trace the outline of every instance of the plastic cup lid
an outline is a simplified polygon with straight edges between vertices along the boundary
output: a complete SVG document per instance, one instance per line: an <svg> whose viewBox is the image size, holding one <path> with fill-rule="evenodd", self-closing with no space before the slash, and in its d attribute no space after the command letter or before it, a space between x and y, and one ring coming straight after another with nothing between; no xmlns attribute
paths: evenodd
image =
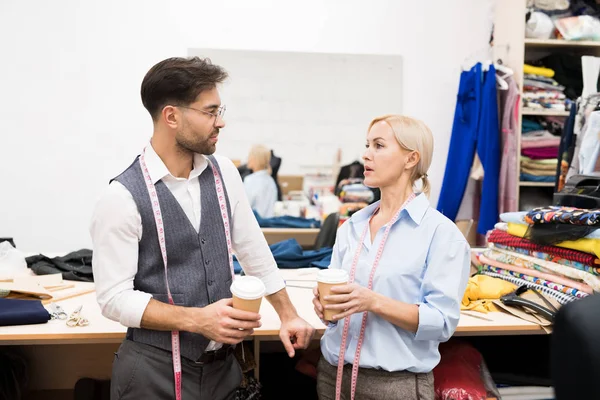
<svg viewBox="0 0 600 400"><path fill-rule="evenodd" d="M347 271L340 269L326 269L320 270L317 274L317 281L319 282L331 284L348 283L349 277Z"/></svg>
<svg viewBox="0 0 600 400"><path fill-rule="evenodd" d="M251 276L242 276L236 278L233 282L230 289L231 289L232 294L241 299L252 300L262 297L266 293L266 289L263 283L259 278Z"/></svg>

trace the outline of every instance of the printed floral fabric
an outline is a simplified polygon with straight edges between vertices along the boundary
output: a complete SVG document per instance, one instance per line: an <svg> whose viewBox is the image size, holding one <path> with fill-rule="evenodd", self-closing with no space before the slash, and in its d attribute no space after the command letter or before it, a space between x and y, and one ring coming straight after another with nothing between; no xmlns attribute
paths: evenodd
<svg viewBox="0 0 600 400"><path fill-rule="evenodd" d="M536 224L545 224L552 223L578 225L589 226L600 226L600 209L583 209L568 207L551 206L547 207L536 208L528 212L525 217L525 222L531 225Z"/></svg>

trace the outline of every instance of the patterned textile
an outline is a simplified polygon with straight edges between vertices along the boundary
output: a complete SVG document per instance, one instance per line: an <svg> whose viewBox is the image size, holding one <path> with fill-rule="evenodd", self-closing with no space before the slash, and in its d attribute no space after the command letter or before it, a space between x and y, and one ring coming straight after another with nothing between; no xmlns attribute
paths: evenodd
<svg viewBox="0 0 600 400"><path fill-rule="evenodd" d="M549 206L551 207L544 207L536 208L527 213L525 220L529 225L538 224L554 223L591 226L600 225L600 209L581 209L570 207Z"/></svg>
<svg viewBox="0 0 600 400"><path fill-rule="evenodd" d="M549 257L537 257L560 263L557 259L563 259L579 263L594 269L596 274L600 274L600 260L592 254L570 249L552 246L538 245L526 239L511 235L501 230L495 229L489 234L488 242L535 252L546 254Z"/></svg>
<svg viewBox="0 0 600 400"><path fill-rule="evenodd" d="M536 284L541 285L553 290L577 297L578 298L583 298L588 296L588 294L579 290L552 282L539 278L534 277L524 274L499 268L493 266L487 265L483 265L482 270L487 271L506 276L510 276L522 279Z"/></svg>
<svg viewBox="0 0 600 400"><path fill-rule="evenodd" d="M600 279L596 276L592 275L588 273L571 267L567 267L553 262L547 261L501 249L490 249L484 254L489 258L504 263L514 265L539 271L566 277L585 282L588 285L596 292L600 292Z"/></svg>
<svg viewBox="0 0 600 400"><path fill-rule="evenodd" d="M594 255L596 258L600 257L600 239L588 239L587 237L561 241L557 243L537 243L532 238L526 237L530 225L524 224L520 224L508 223L508 233L511 235L527 239L537 244L549 246L556 246L573 250L575 250ZM545 224L544 227L552 227L567 228L571 227L576 228L592 228L592 227L568 225L566 224Z"/></svg>
<svg viewBox="0 0 600 400"><path fill-rule="evenodd" d="M562 293L541 285L512 276L509 276L488 271L482 271L481 274L505 280L519 286L526 285L527 287L534 288L541 292L554 298L560 303L564 305L573 301L577 299L576 297L568 294Z"/></svg>
<svg viewBox="0 0 600 400"><path fill-rule="evenodd" d="M557 284L578 290L588 294L594 294L593 290L589 285L567 278L554 274L542 272L532 269L522 267L497 261L493 259L489 258L483 254L478 257L481 263L505 270L525 275Z"/></svg>
<svg viewBox="0 0 600 400"><path fill-rule="evenodd" d="M522 249L524 248L513 247L495 243L492 243L493 248L511 251L520 254L534 257L538 259L543 260L550 261L562 265L580 270L596 276L600 275L598 271L599 268L591 267L582 263L558 257L545 253L532 250Z"/></svg>

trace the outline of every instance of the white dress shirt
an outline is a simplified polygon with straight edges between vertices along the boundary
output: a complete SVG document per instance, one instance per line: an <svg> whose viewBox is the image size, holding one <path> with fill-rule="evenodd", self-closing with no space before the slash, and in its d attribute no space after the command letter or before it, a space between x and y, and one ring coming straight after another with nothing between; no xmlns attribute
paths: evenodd
<svg viewBox="0 0 600 400"><path fill-rule="evenodd" d="M138 246L142 236L142 223L140 214L130 192L120 182L114 181L106 189L96 205L90 227L90 232L93 243L93 271L98 302L105 317L119 322L126 327L139 328L144 311L151 298L151 294L135 290L133 282L138 268ZM230 160L221 156L215 156L220 168L230 202L232 217L232 248L247 275L257 276L264 282L268 295L275 293L285 286L271 252L249 205L238 170ZM150 176L154 183L162 180L172 193L195 228L199 230L201 214L200 187L198 178L207 166L207 158L199 153L195 155L193 168L188 178L177 178L172 175L150 144L146 150L146 162ZM221 346L211 341L207 350L213 350Z"/></svg>
<svg viewBox="0 0 600 400"><path fill-rule="evenodd" d="M269 218L273 217L275 204L277 200L277 187L274 179L268 172L267 170L261 170L247 176L244 180L244 186L252 209L256 211L262 218Z"/></svg>

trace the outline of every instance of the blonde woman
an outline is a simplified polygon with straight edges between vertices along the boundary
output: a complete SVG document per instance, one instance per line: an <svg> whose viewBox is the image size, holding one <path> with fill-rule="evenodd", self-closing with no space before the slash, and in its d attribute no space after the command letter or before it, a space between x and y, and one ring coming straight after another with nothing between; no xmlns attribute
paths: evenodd
<svg viewBox="0 0 600 400"><path fill-rule="evenodd" d="M277 200L277 187L275 182L270 173L270 169L271 151L264 146L260 145L256 145L251 148L248 158L247 166L254 172L244 179L244 187L252 209L258 213L262 218L269 218L273 216L275 204Z"/></svg>
<svg viewBox="0 0 600 400"><path fill-rule="evenodd" d="M322 356L318 368L318 393L320 399L427 399L434 400L433 369L440 360L438 344L449 339L457 326L460 311L459 305L468 280L470 257L469 245L455 224L431 207L428 200L429 186L427 172L432 160L433 134L423 122L405 116L387 115L373 120L369 126L363 158L364 164L365 185L381 189L381 201L354 214L338 231L330 268L342 268L350 274L350 283L333 289L334 293L324 299L335 303L326 307L338 313L329 324L321 341ZM316 312L323 320L323 308L315 287L313 304ZM417 182L421 184L420 192L415 191Z"/></svg>

